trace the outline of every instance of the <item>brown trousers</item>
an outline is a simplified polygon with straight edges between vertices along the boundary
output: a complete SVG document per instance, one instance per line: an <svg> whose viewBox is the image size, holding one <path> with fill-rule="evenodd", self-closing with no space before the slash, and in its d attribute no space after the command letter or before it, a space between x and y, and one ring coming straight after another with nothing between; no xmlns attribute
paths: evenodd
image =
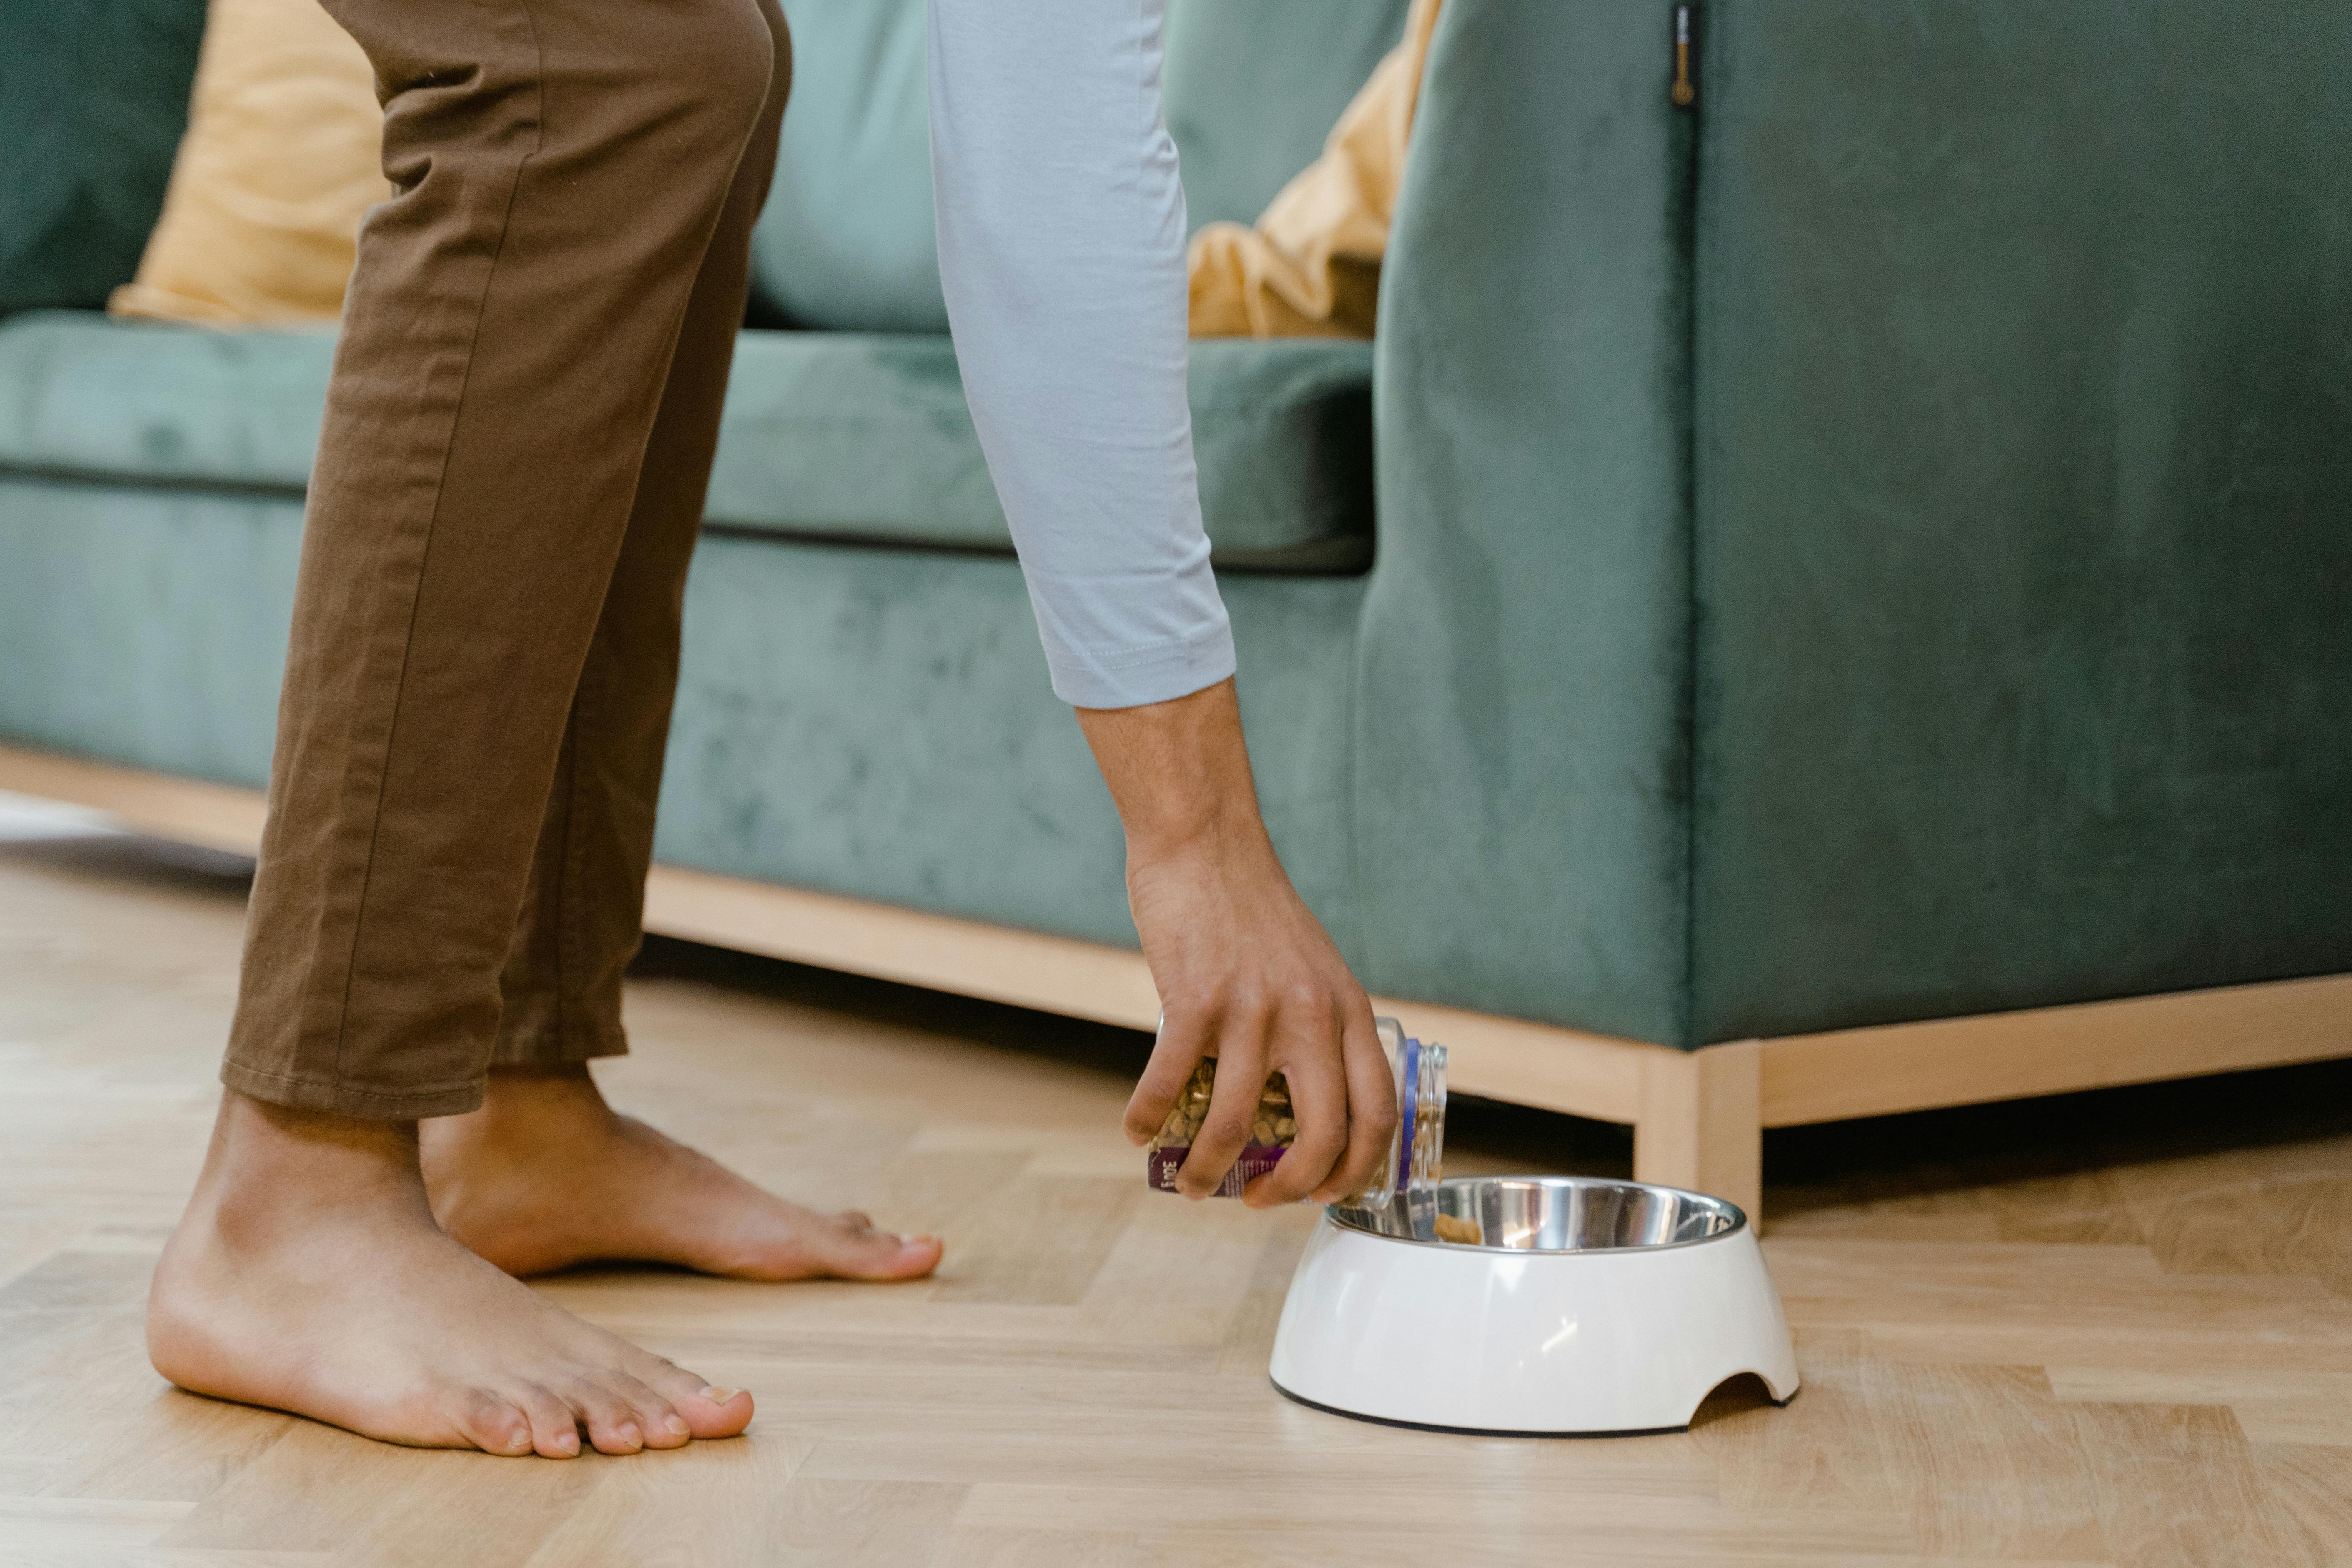
<svg viewBox="0 0 2352 1568"><path fill-rule="evenodd" d="M635 949L677 660L683 591L747 288L749 234L770 180L791 66L776 0L325 0L370 56L385 108L384 163L396 193L362 228L310 496L265 833L224 1082L258 1099L347 1114L405 1120L473 1109L492 1063L568 1063L621 1051L620 974Z"/></svg>

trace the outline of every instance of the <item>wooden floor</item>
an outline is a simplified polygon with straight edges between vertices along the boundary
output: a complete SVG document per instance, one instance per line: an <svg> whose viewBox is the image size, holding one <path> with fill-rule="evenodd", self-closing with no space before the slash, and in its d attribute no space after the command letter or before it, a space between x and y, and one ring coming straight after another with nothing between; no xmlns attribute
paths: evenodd
<svg viewBox="0 0 2352 1568"><path fill-rule="evenodd" d="M2352 1074L2341 1065L1771 1135L1769 1257L1797 1331L1806 1388L1784 1411L1728 1393L1687 1434L1581 1442L1476 1439L1361 1426L1287 1404L1264 1373L1276 1310L1311 1216L1151 1195L1116 1126L1136 1036L673 944L652 950L629 1003L637 1054L604 1070L612 1096L786 1192L949 1237L941 1276L911 1287L757 1286L638 1271L547 1281L562 1303L761 1399L750 1436L666 1455L552 1462L391 1449L289 1418L178 1394L147 1368L139 1327L145 1279L201 1154L233 984L246 873L241 863L0 807L0 1564L799 1563L1083 1565L1803 1563L2352 1564ZM1622 1131L1469 1103L1455 1112L1453 1168L1624 1169Z"/></svg>

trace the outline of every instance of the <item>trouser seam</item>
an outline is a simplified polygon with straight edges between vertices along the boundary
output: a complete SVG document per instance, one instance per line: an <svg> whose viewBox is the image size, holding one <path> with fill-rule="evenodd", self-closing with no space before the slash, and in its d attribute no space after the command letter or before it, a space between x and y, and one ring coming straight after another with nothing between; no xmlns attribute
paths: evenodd
<svg viewBox="0 0 2352 1568"><path fill-rule="evenodd" d="M591 716L601 692L602 662L596 654L603 637L601 626L591 638L588 657L575 692L569 775L564 782L566 798L555 906L554 977L555 994L552 1018L557 1037L569 1038L576 1012L571 981L583 968L579 961L583 946L572 892L583 874L580 830L583 743L594 726ZM606 592L608 605L613 588L608 581Z"/></svg>
<svg viewBox="0 0 2352 1568"><path fill-rule="evenodd" d="M530 31L536 68L533 75L535 144L517 161L500 216L498 241L491 252L471 313L465 365L444 430L440 465L412 585L408 622L391 695L391 705L371 804L370 837L362 865L345 967L345 983L336 1018L335 1047L332 1060L334 1078L341 1079L358 961L367 913L367 900L383 822L384 788L396 742L401 704L433 539L447 493L448 470L479 350L483 317L512 226L514 208L526 171L545 143L547 58L529 0L518 0Z"/></svg>
<svg viewBox="0 0 2352 1568"><path fill-rule="evenodd" d="M553 1019L557 1038L570 1039L578 1010L566 976L582 969L577 950L582 947L572 896L577 858L584 853L578 837L582 738L592 728L592 716L604 691L604 661L597 657L603 639L602 609L575 690L568 742L570 777L562 782L565 803L552 920L555 928ZM661 405L676 366L676 355L693 302L696 281L691 279L678 300L668 334L668 353L664 364L663 383L645 439L648 447L660 426ZM725 181L718 184L696 279L726 214L734 178L757 127L756 115ZM629 532L636 524L639 496L635 494L614 555L614 573L626 553ZM608 605L614 588L609 574L605 593ZM604 1038L603 1030L590 1030L591 1038ZM641 452L638 485L643 488L643 458ZM616 1021L611 1037L623 1037Z"/></svg>

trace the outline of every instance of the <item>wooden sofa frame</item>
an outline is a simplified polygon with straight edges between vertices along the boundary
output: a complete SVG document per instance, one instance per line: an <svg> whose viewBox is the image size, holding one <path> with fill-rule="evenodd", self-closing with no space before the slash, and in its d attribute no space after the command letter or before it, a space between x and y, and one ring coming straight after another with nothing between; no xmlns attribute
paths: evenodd
<svg viewBox="0 0 2352 1568"><path fill-rule="evenodd" d="M1375 997L1375 1009L1408 1019L1416 1033L1445 1042L1455 1090L1633 1127L1636 1178L1715 1193L1760 1216L1762 1130L2352 1056L2352 973L1718 1044L1692 1051L1396 998ZM1138 952L676 867L656 866L647 884L646 928L662 934L1149 1031L1158 1017L1157 991ZM150 836L247 855L258 846L266 805L261 793L0 745L0 789L100 810Z"/></svg>

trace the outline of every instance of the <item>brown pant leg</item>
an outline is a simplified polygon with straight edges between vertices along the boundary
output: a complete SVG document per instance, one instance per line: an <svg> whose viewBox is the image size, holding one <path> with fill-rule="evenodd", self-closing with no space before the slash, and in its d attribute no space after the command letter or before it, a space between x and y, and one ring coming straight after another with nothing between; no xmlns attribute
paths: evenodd
<svg viewBox="0 0 2352 1568"><path fill-rule="evenodd" d="M641 471L635 507L576 691L503 984L504 1010L494 1061L505 1064L575 1062L627 1049L620 1016L622 975L640 944L644 892L677 672L685 578L699 527L727 380L748 294L751 229L770 186L791 74L789 36L775 0L760 0L774 37L775 63L765 110L751 137L693 290Z"/></svg>
<svg viewBox="0 0 2352 1568"><path fill-rule="evenodd" d="M311 491L265 837L250 913L242 987L222 1077L233 1089L283 1103L394 1119L445 1114L477 1105L499 1026L500 987L567 721L625 540L682 321L770 87L773 36L754 0L326 0L373 60L386 109L384 163L397 192L363 226Z"/></svg>

